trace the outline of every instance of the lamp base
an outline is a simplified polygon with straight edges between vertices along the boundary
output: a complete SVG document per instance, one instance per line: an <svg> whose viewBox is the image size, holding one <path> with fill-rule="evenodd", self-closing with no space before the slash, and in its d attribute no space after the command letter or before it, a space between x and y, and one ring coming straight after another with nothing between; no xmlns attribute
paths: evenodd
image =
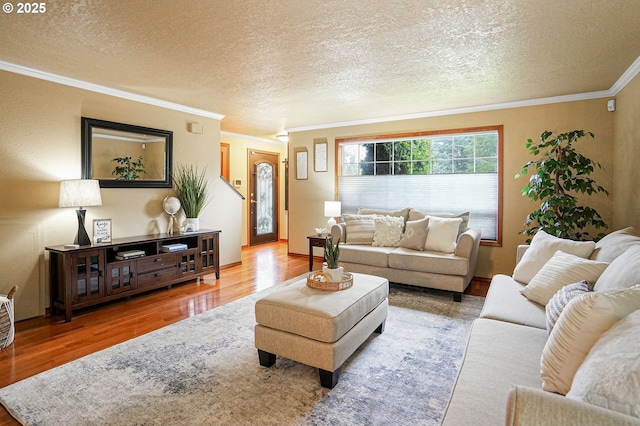
<svg viewBox="0 0 640 426"><path fill-rule="evenodd" d="M332 227L337 224L336 220L332 217L331 216L327 223L327 231L330 235Z"/></svg>
<svg viewBox="0 0 640 426"><path fill-rule="evenodd" d="M85 245L90 245L91 241L89 237L85 228L85 220L86 210L81 208L76 210L78 221L78 232L75 239L74 243L82 246Z"/></svg>

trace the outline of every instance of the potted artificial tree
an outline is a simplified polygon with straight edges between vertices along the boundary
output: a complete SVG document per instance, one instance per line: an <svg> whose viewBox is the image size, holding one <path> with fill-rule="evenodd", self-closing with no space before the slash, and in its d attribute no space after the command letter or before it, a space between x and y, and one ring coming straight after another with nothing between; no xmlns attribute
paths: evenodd
<svg viewBox="0 0 640 426"><path fill-rule="evenodd" d="M587 240L592 238L586 229L606 229L607 225L597 211L591 207L578 205L577 193L588 194L603 193L608 195L608 191L596 183L590 176L596 167L603 168L600 164L577 152L573 144L585 136L594 137L593 133L582 130L576 130L555 135L549 131L545 131L541 134L539 143L534 143L530 138L525 145L533 156L543 153L540 158L527 162L516 178L526 175L531 168L534 172L529 179L529 184L522 189L522 195L534 201L541 201L541 206L527 216L525 224L528 228L519 232L531 237L540 229L556 237L577 240ZM600 239L605 233L599 233L594 239Z"/></svg>
<svg viewBox="0 0 640 426"><path fill-rule="evenodd" d="M125 157L118 157L113 159L112 162L116 162L116 166L112 174L117 176L116 180L135 180L140 178L142 174L146 173L144 169L143 160L142 156L139 156L137 160L134 161L131 156Z"/></svg>
<svg viewBox="0 0 640 426"><path fill-rule="evenodd" d="M189 165L178 165L173 175L174 187L176 194L186 217L184 228L185 231L195 231L199 230L199 215L201 211L208 202L207 185L208 182L205 177L206 168L200 172L197 166Z"/></svg>
<svg viewBox="0 0 640 426"><path fill-rule="evenodd" d="M344 268L339 265L340 250L339 245L340 241L338 240L334 245L332 236L327 236L324 252L324 258L325 262L323 265L323 273L327 274L331 279L332 282L340 282L342 279Z"/></svg>

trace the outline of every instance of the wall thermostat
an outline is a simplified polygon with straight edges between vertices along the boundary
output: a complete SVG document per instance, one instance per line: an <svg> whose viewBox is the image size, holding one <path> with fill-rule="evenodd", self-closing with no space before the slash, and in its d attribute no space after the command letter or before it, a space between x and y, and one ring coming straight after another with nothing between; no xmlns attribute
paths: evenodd
<svg viewBox="0 0 640 426"><path fill-rule="evenodd" d="M611 112L615 111L616 107L616 102L614 99L607 101L607 109L610 113Z"/></svg>

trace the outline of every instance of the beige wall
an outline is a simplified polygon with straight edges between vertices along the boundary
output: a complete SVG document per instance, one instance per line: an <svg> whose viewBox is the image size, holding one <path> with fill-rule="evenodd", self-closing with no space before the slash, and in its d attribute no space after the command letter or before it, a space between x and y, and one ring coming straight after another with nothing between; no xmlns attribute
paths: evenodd
<svg viewBox="0 0 640 426"><path fill-rule="evenodd" d="M640 230L640 192L638 188L640 184L640 75L637 76L619 92L616 98L616 110L614 114L614 138L615 142L614 149L614 180L615 184L613 202L613 221L615 229L632 226Z"/></svg>
<svg viewBox="0 0 640 426"><path fill-rule="evenodd" d="M305 147L312 156L314 138L326 137L329 142L329 173L316 173L309 167L309 180L290 180L290 203L289 252L304 254L308 251L306 236L312 234L314 227L324 226L327 219L323 217L323 201L333 199L335 188L335 139L341 137L432 130L441 130L490 125L504 125L503 222L503 247L481 247L476 275L480 277L490 277L498 273L511 273L514 267L516 246L524 242L525 237L518 234L528 213L536 208L535 204L522 197L520 191L526 184L526 180L513 178L530 158L524 144L528 138L536 139L545 130L565 132L576 129L585 129L596 134L595 140L584 140L579 148L581 152L602 164L605 170L593 174L597 182L613 192L613 133L614 113L608 112L606 107L607 99L564 103L410 120L300 132L290 134L290 159L295 148ZM612 198L598 195L588 202L600 212L606 222L611 226L613 217Z"/></svg>
<svg viewBox="0 0 640 426"><path fill-rule="evenodd" d="M282 162L287 158L287 145L283 144L269 143L253 139L232 136L222 135L221 141L229 144L230 150L230 178L232 182L236 179L242 180L242 185L236 188L245 198L242 202L242 245L246 247L249 243L248 232L249 224L248 219L249 215L248 210L250 195L248 188L249 182L248 151L253 150L277 154L280 156L279 175L279 239L287 239L288 212L285 208L285 166Z"/></svg>
<svg viewBox="0 0 640 426"><path fill-rule="evenodd" d="M191 163L206 167L211 189L211 201L201 214L201 228L221 229L221 265L239 262L241 257L240 198L220 181L220 121L82 90L2 71L0 75L0 177L0 243L2 247L0 254L0 293L6 293L14 283L20 285L16 300L16 315L18 319L40 315L48 304L48 273L44 246L72 243L78 228L74 209L58 209L59 180L81 178L81 116L174 131L174 164ZM87 208L88 233L93 219L112 218L114 238L141 235L167 231L168 219L161 206L163 198L174 193L171 189L107 189L102 189L103 206ZM187 131L188 122L200 122L204 128L204 134L194 134Z"/></svg>

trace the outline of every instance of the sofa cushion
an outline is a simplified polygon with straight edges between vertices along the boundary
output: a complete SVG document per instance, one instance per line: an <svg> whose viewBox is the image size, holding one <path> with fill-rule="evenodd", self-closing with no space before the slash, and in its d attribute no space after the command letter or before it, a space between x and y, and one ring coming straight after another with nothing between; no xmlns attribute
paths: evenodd
<svg viewBox="0 0 640 426"><path fill-rule="evenodd" d="M558 250L554 255L538 272L522 290L522 294L529 299L545 307L549 301L563 286L583 280L587 281L593 285L609 264L605 262L600 262L586 259L566 253Z"/></svg>
<svg viewBox="0 0 640 426"><path fill-rule="evenodd" d="M600 261L611 262L630 248L636 245L640 244L640 237L633 226L615 231L607 235L596 243L596 248L589 258Z"/></svg>
<svg viewBox="0 0 640 426"><path fill-rule="evenodd" d="M547 324L547 332L550 333L566 305L567 305L569 301L576 297L580 296L592 290L592 286L586 281L581 281L564 286L553 296L545 308Z"/></svg>
<svg viewBox="0 0 640 426"><path fill-rule="evenodd" d="M535 275L553 256L558 250L584 258L588 258L595 248L595 244L593 241L581 242L558 238L543 231L539 230L534 236L529 247L523 255L521 260L516 266L513 273L513 279L527 284Z"/></svg>
<svg viewBox="0 0 640 426"><path fill-rule="evenodd" d="M507 395L514 384L540 388L539 361L547 334L545 330L511 323L486 319L477 319L473 323L460 372L455 383L455 390L450 399L442 424L446 426L473 425L496 425L505 424Z"/></svg>
<svg viewBox="0 0 640 426"><path fill-rule="evenodd" d="M453 253L455 250L458 232L462 219L458 218L444 218L428 216L429 220L427 228L427 236L425 244L425 250L435 251L447 253Z"/></svg>
<svg viewBox="0 0 640 426"><path fill-rule="evenodd" d="M462 219L459 229L458 234L465 232L468 228L470 216L470 212L468 211L460 213L426 212L410 209L408 217L408 221L412 221L417 220L424 218L428 216L436 217L449 218L458 218Z"/></svg>
<svg viewBox="0 0 640 426"><path fill-rule="evenodd" d="M405 224L408 220L410 210L409 206L400 210L389 210L370 208L366 208L360 207L358 210L358 215L377 215L397 217L403 217Z"/></svg>
<svg viewBox="0 0 640 426"><path fill-rule="evenodd" d="M631 247L625 252L612 261L609 266L598 279L594 287L594 291L599 291L616 288L627 288L640 283L640 245L636 245Z"/></svg>
<svg viewBox="0 0 640 426"><path fill-rule="evenodd" d="M567 397L600 406L629 415L640 417L640 340L638 336L640 332L640 310L637 310L619 321L603 334L593 347L577 371Z"/></svg>
<svg viewBox="0 0 640 426"><path fill-rule="evenodd" d="M423 219L407 222L401 239L399 243L399 247L422 251L424 250L427 236L427 230L429 219L424 217Z"/></svg>
<svg viewBox="0 0 640 426"><path fill-rule="evenodd" d="M570 390L575 373L595 343L605 331L622 318L640 308L640 286L627 289L617 289L588 293L571 300L562 312L547 341L542 354L541 363L541 375L543 382L543 389L547 391L565 394Z"/></svg>
<svg viewBox="0 0 640 426"><path fill-rule="evenodd" d="M469 259L448 253L428 251L418 251L400 247L392 251L388 257L388 266L395 269L433 273L437 274L458 275L463 276L467 274L469 267Z"/></svg>
<svg viewBox="0 0 640 426"><path fill-rule="evenodd" d="M512 277L505 275L499 274L494 276L486 296L485 301L480 317L529 326L546 330L546 317L544 307L527 299L520 292L524 285L516 281Z"/></svg>
<svg viewBox="0 0 640 426"><path fill-rule="evenodd" d="M380 247L398 247L400 241L402 237L405 221L403 217L383 216L374 217L374 225L375 227L372 245Z"/></svg>
<svg viewBox="0 0 640 426"><path fill-rule="evenodd" d="M392 247L374 247L370 245L340 245L340 262L351 263L355 263L365 265L381 267L389 267L388 257L390 253L397 249Z"/></svg>
<svg viewBox="0 0 640 426"><path fill-rule="evenodd" d="M374 219L378 216L374 215L357 215L345 214L342 216L345 223L346 233L346 244L372 244L375 231L375 224Z"/></svg>

